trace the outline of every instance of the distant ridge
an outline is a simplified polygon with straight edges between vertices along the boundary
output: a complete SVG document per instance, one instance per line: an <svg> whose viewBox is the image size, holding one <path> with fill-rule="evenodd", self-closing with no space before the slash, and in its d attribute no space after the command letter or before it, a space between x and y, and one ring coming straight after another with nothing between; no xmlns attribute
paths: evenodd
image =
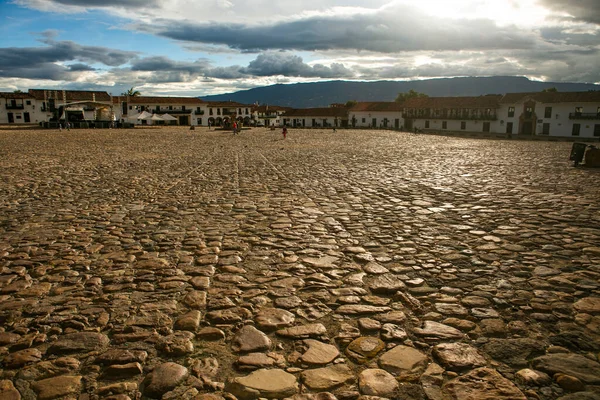
<svg viewBox="0 0 600 400"><path fill-rule="evenodd" d="M501 94L513 92L539 92L544 89L554 87L560 92L600 90L600 85L585 83L543 82L532 81L524 77L498 76L494 77L470 77L448 78L408 81L378 81L372 82L332 81L311 83L281 84L257 88L225 94L199 97L207 101L232 101L248 104L258 103L298 108L325 107L335 103L344 103L350 100L363 101L394 101L399 92L406 92L412 89L430 96L475 96L489 94Z"/></svg>

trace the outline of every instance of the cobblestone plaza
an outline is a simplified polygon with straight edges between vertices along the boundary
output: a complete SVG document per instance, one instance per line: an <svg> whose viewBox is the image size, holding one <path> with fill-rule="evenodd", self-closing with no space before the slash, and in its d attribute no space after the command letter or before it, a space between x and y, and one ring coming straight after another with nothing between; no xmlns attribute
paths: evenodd
<svg viewBox="0 0 600 400"><path fill-rule="evenodd" d="M574 168L568 158L572 143L474 139L367 130L290 130L284 141L280 130L254 129L239 133L177 127L122 130L0 130L0 399L253 399L264 398L304 400L397 399L600 399L600 170Z"/></svg>

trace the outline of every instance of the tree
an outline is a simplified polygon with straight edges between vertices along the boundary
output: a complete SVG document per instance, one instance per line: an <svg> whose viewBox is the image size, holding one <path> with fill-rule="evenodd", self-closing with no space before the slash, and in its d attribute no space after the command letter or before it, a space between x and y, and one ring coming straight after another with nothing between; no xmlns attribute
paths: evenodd
<svg viewBox="0 0 600 400"><path fill-rule="evenodd" d="M19 90L14 90L13 93L18 93L16 94L25 93L23 91Z"/></svg>
<svg viewBox="0 0 600 400"><path fill-rule="evenodd" d="M133 97L140 96L141 94L142 93L137 90L134 90L134 87L131 87L131 88L126 91L128 92L124 92L120 95L124 96L128 96Z"/></svg>
<svg viewBox="0 0 600 400"><path fill-rule="evenodd" d="M395 100L395 101L401 103L411 98L425 97L429 97L429 96L423 93L417 92L411 88L408 92L404 93L400 92Z"/></svg>
<svg viewBox="0 0 600 400"><path fill-rule="evenodd" d="M557 88L556 87L553 87L544 89L543 90L542 92L558 92Z"/></svg>
<svg viewBox="0 0 600 400"><path fill-rule="evenodd" d="M357 103L357 101L355 100L350 100L346 102L345 105L346 108L350 108L354 107Z"/></svg>

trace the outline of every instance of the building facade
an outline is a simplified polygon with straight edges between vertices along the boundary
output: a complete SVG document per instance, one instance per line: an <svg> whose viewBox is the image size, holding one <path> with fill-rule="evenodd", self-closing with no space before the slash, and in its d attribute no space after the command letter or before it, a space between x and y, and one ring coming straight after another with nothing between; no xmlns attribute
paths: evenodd
<svg viewBox="0 0 600 400"><path fill-rule="evenodd" d="M600 91L593 92L564 92L510 93L503 96L499 103L499 113L500 124L498 128L498 133L503 133L524 136L540 136L600 138Z"/></svg>
<svg viewBox="0 0 600 400"><path fill-rule="evenodd" d="M115 106L117 121L132 123L136 125L141 125L174 124L187 126L206 125L207 123L206 119L207 103L195 97L170 97L148 96L113 96L113 102ZM158 117L167 114L175 118L173 121L162 121L158 119L138 119L134 117L145 111Z"/></svg>
<svg viewBox="0 0 600 400"><path fill-rule="evenodd" d="M404 123L402 115L403 108L402 104L395 102L359 102L350 108L349 113L349 127L364 128L403 129Z"/></svg>
<svg viewBox="0 0 600 400"><path fill-rule="evenodd" d="M285 112L282 116L282 123L284 125L296 128L317 128L315 127L329 128L348 127L348 109L340 107L327 107L325 108L292 109Z"/></svg>
<svg viewBox="0 0 600 400"><path fill-rule="evenodd" d="M20 93L0 92L0 124L26 124L39 122L45 115L36 104L35 98L28 93Z"/></svg>

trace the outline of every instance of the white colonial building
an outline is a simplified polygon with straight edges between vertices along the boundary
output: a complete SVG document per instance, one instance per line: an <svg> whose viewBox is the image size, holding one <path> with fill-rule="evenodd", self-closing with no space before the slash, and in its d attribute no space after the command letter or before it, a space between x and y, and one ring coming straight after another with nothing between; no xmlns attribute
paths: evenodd
<svg viewBox="0 0 600 400"><path fill-rule="evenodd" d="M335 106L336 107L296 109L291 109L286 111L282 116L282 124L288 126L302 128L327 127L331 128L336 127L346 127L348 123L348 108Z"/></svg>
<svg viewBox="0 0 600 400"><path fill-rule="evenodd" d="M207 117L207 124L210 123L210 126L229 126L235 121L239 124L240 122L244 126L248 126L252 124L253 115L252 114L252 105L245 104L229 101L223 102L207 102L207 108L208 112Z"/></svg>
<svg viewBox="0 0 600 400"><path fill-rule="evenodd" d="M18 93L0 92L0 124L23 124L40 122L45 115L36 104L35 98L28 93Z"/></svg>
<svg viewBox="0 0 600 400"><path fill-rule="evenodd" d="M287 111L292 109L288 107L271 106L267 105L256 105L251 108L253 120L259 125L263 125L266 127L276 126L278 127L283 125L282 120L282 116Z"/></svg>
<svg viewBox="0 0 600 400"><path fill-rule="evenodd" d="M207 120L205 116L208 108L207 103L195 97L170 97L148 96L113 96L113 102L115 105L115 113L118 121L140 125L166 125L173 124L190 126L191 125L207 125ZM135 118L140 114L144 112L153 116L143 119ZM166 114L172 117L165 121L160 119Z"/></svg>
<svg viewBox="0 0 600 400"><path fill-rule="evenodd" d="M404 124L402 116L403 106L397 102L359 102L350 108L349 113L349 124L351 127L395 129L402 129Z"/></svg>
<svg viewBox="0 0 600 400"><path fill-rule="evenodd" d="M514 93L505 94L499 102L498 118L499 122L497 132L522 136L533 136L580 137L585 138L600 137L600 91L592 92L562 92Z"/></svg>

